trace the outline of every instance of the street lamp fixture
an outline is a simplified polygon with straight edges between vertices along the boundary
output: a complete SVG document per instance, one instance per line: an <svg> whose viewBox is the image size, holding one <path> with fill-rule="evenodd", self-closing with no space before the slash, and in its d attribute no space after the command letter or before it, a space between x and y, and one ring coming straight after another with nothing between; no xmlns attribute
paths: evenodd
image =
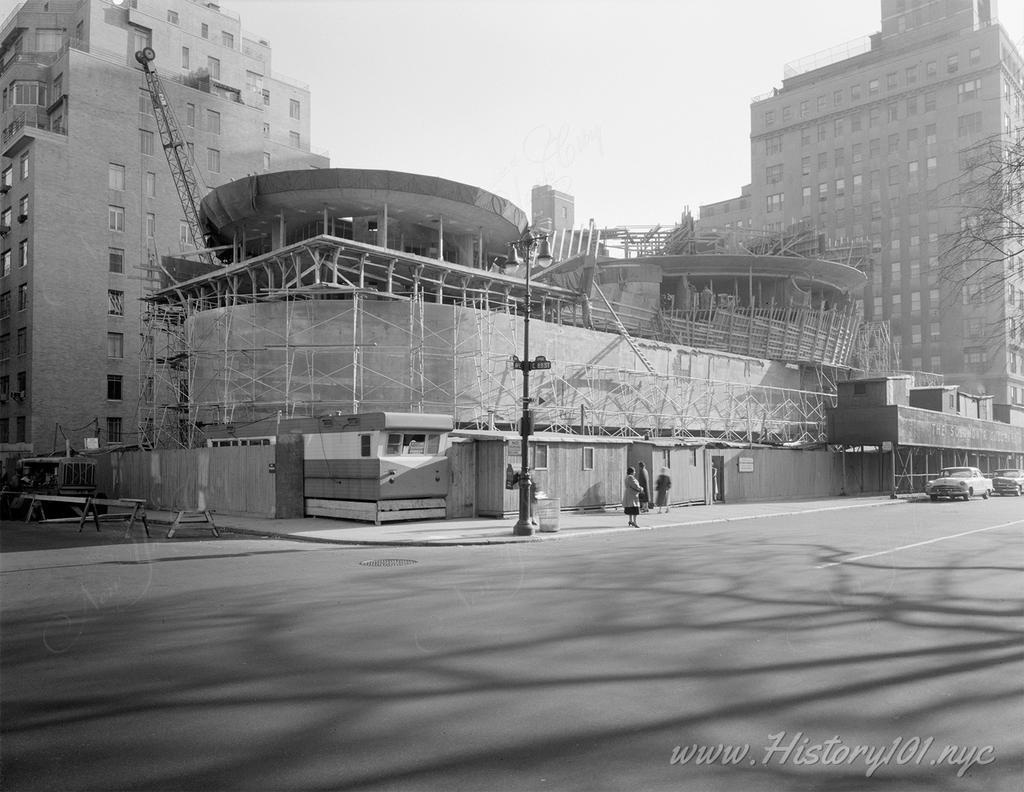
<svg viewBox="0 0 1024 792"><path fill-rule="evenodd" d="M534 263L539 268L546 268L552 262L547 233L534 233L529 228L517 242L511 243L512 253L509 260L510 264L526 263L524 304L523 359L519 361L514 359L514 366L522 371L523 377L522 404L522 415L520 425L521 453L521 467L519 479L519 515L513 530L513 536L529 536L534 533L535 527L531 514L532 484L529 468L529 437L532 431L532 416L530 408L529 374L531 370L550 369L551 363L541 356L535 361L530 360L529 339L529 329L531 309L531 270Z"/></svg>

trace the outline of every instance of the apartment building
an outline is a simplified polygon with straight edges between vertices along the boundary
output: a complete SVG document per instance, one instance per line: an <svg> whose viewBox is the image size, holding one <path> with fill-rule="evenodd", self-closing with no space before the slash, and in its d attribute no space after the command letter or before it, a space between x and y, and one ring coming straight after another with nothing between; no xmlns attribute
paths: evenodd
<svg viewBox="0 0 1024 792"><path fill-rule="evenodd" d="M986 289L949 275L949 240L972 218L964 207L972 153L985 141L1001 135L1019 136L1024 125L1024 87L1021 55L997 20L995 3L984 0L881 0L881 30L870 36L786 65L782 86L751 101L751 182L739 197L701 207L700 227L780 231L802 220L834 240L865 239L873 245L871 279L863 297L863 314L867 320L887 320L899 353L899 369L937 372L969 392L991 394L997 403L1024 405L1024 334L1019 320L1024 312L1024 255L1013 251L998 289Z"/></svg>
<svg viewBox="0 0 1024 792"><path fill-rule="evenodd" d="M308 86L272 72L270 43L243 33L241 17L215 3L190 0L29 0L18 5L0 26L0 390L0 454L43 453L96 438L100 446L138 442L139 399L150 384L142 373L141 299L159 283L160 257L196 249L165 156L142 69L133 54L147 46L156 50L155 66L193 159L201 190L262 171L328 167L327 157L310 151L310 94Z"/></svg>

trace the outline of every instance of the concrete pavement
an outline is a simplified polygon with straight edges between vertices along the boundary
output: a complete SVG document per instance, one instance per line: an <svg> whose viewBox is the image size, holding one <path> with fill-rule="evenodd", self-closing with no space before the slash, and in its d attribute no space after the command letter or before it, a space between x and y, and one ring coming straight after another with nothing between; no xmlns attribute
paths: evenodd
<svg viewBox="0 0 1024 792"><path fill-rule="evenodd" d="M903 498L893 500L888 496L860 496L764 502L676 507L666 514L648 513L640 516L640 528L628 527L622 511L562 512L559 516L559 530L555 532L537 532L528 538L511 535L515 519L465 519L406 521L376 525L370 523L323 518L279 519L214 514L218 529L236 533L348 545L427 546L480 545L532 542L665 528L678 528L711 523L806 514L844 509L900 505L908 501ZM208 526L202 523L190 523L180 527L176 535L209 534ZM150 521L169 522L174 519L170 513L148 512Z"/></svg>

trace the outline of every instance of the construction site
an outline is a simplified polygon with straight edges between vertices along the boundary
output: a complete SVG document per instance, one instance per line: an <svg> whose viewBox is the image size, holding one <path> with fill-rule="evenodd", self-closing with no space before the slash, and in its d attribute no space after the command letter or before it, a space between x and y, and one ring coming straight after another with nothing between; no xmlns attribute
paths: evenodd
<svg viewBox="0 0 1024 792"><path fill-rule="evenodd" d="M212 429L265 424L267 437L282 418L379 411L448 413L458 428L513 430L520 419L522 378L512 359L523 354L524 311L530 310L530 352L552 364L530 378L534 425L537 430L612 436L701 438L752 443L803 445L825 442L825 409L835 405L836 383L856 371L886 371L893 357L885 326L862 324L856 302L872 251L862 243L831 243L809 227L784 232L700 236L687 217L672 227L562 229L545 234L553 257L549 267L529 271L510 256L510 246L529 232L526 214L498 195L448 180L390 171L327 169L266 174L232 182L209 192L197 213L209 246L192 256L162 259L162 287L151 296L143 320L141 433L146 448L203 446Z"/></svg>

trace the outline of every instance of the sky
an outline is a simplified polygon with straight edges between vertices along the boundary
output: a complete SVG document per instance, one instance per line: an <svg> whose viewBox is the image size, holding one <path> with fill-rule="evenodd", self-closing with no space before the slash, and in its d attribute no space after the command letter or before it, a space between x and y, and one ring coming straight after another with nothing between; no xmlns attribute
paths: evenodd
<svg viewBox="0 0 1024 792"><path fill-rule="evenodd" d="M593 218L598 226L673 224L688 206L696 217L699 205L733 197L750 181L750 100L779 86L787 63L876 32L880 27L880 0L505 0L223 0L222 8L239 13L245 34L271 42L273 71L310 84L312 99L312 146L329 152L332 167L398 170L441 177L479 187L510 200L529 214L531 186L542 183L574 195L577 226ZM1023 40L1024 0L998 0L999 17L1015 42Z"/></svg>

